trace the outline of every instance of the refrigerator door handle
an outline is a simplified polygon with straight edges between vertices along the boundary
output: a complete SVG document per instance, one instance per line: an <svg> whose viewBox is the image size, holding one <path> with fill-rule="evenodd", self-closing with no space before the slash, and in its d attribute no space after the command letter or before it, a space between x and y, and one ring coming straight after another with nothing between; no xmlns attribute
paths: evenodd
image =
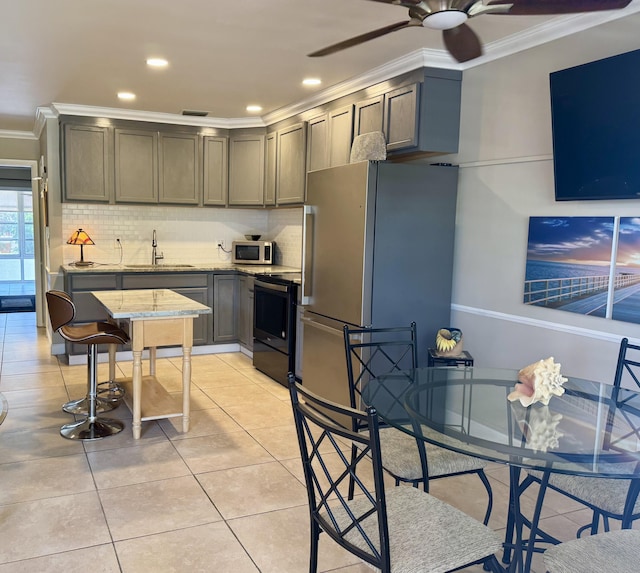
<svg viewBox="0 0 640 573"><path fill-rule="evenodd" d="M303 229L302 262L301 305L309 305L312 294L311 287L312 287L313 249L314 218L315 214L313 206L308 205L304 205Z"/></svg>
<svg viewBox="0 0 640 573"><path fill-rule="evenodd" d="M301 320L305 326L309 326L330 334L340 338L344 337L343 331L327 326L307 317L302 317Z"/></svg>

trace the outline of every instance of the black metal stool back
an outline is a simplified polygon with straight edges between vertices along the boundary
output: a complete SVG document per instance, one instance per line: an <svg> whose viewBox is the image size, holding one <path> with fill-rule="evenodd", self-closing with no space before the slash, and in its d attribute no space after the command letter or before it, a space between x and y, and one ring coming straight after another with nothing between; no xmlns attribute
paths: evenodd
<svg viewBox="0 0 640 573"><path fill-rule="evenodd" d="M99 344L126 344L129 340L128 335L115 325L105 322L94 322L85 324L73 325L69 324L76 316L75 306L70 296L66 292L53 290L46 293L47 302L52 328L66 340L74 343L87 345L87 372L88 386L86 398L70 402L63 406L63 410L70 413L87 414L84 418L74 423L62 426L60 432L63 437L70 439L93 440L102 438L122 431L124 425L121 421L104 417L98 418L98 412L115 407L110 406L99 409L97 382L97 349ZM83 404L82 409L77 406Z"/></svg>

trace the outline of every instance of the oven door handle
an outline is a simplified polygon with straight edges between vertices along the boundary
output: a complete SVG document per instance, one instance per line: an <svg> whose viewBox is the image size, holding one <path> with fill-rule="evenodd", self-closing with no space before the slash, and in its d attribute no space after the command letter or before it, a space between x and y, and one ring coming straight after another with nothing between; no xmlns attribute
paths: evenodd
<svg viewBox="0 0 640 573"><path fill-rule="evenodd" d="M254 285L254 289L256 287L260 287L266 290L271 290L286 293L288 292L288 288L286 285L282 285L270 283L263 282L256 278Z"/></svg>

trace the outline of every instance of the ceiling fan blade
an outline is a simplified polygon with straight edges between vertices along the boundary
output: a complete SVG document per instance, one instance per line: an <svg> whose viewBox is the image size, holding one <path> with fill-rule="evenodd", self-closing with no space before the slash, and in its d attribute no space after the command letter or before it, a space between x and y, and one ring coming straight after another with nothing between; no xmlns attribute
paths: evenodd
<svg viewBox="0 0 640 573"><path fill-rule="evenodd" d="M411 20L392 24L376 30L363 34L327 47L307 55L310 57L317 57L329 55L347 48L352 47L395 31L403 29L413 25Z"/></svg>
<svg viewBox="0 0 640 573"><path fill-rule="evenodd" d="M512 6L506 13L506 15L545 15L564 14L621 9L630 4L631 0L511 0L507 1L490 2L489 5L512 4Z"/></svg>
<svg viewBox="0 0 640 573"><path fill-rule="evenodd" d="M462 24L454 28L443 30L443 38L445 46L451 55L459 62L465 62L481 56L483 52L479 38L471 28L467 24Z"/></svg>

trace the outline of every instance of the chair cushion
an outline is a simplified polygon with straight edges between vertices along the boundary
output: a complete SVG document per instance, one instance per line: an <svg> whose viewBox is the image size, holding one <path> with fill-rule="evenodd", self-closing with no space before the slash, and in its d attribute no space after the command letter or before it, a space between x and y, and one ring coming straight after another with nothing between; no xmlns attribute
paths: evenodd
<svg viewBox="0 0 640 573"><path fill-rule="evenodd" d="M129 340L128 334L113 324L105 322L94 322L83 324L62 326L59 331L63 338L72 342L80 344L126 344Z"/></svg>
<svg viewBox="0 0 640 573"><path fill-rule="evenodd" d="M596 478L581 476L574 476L566 474L551 473L549 480L550 485L579 499L594 507L616 515L622 515L631 480L619 479ZM528 470L529 474L538 479L542 479L542 471ZM640 512L640 495L633 509L634 514Z"/></svg>
<svg viewBox="0 0 640 573"><path fill-rule="evenodd" d="M415 438L395 428L386 427L380 429L381 456L384 468L392 474L407 480L417 480L423 478L423 473L417 446ZM478 470L483 468L487 465L483 460L432 445L427 443L426 448L428 469L430 478Z"/></svg>
<svg viewBox="0 0 640 573"><path fill-rule="evenodd" d="M549 573L581 573L614 571L618 573L635 573L639 570L638 559L640 552L640 531L630 530L620 530L569 541L549 548L544 555L544 561Z"/></svg>
<svg viewBox="0 0 640 573"><path fill-rule="evenodd" d="M455 508L418 489L406 485L388 489L386 495L391 567L392 573L445 572L482 559L499 551L502 546L500 537L489 528ZM363 521L363 527L378 549L377 517L375 513ZM363 496L357 496L347 504L357 516L372 508L370 502ZM356 530L352 530L344 538L364 551L369 552L365 542ZM351 522L343 508L339 507L333 511L340 527L344 527Z"/></svg>

